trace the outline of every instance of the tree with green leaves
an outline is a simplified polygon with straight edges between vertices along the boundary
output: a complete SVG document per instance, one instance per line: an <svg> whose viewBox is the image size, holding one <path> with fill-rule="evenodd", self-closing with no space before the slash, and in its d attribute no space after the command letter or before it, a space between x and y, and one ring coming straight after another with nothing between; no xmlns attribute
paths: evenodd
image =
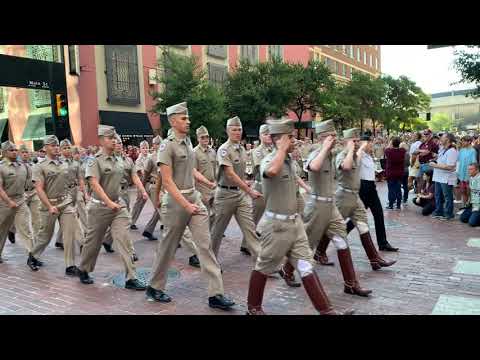
<svg viewBox="0 0 480 360"><path fill-rule="evenodd" d="M435 114L434 114L431 121L430 122L430 126L433 131L449 131L451 130L453 126L453 122L451 118L448 114L442 113L437 113Z"/></svg>
<svg viewBox="0 0 480 360"><path fill-rule="evenodd" d="M476 85L476 89L472 90L470 94L474 97L480 96L480 45L467 45L468 50L463 50L455 51L456 58L454 62L454 66L461 76L460 82L465 83L472 83Z"/></svg>
<svg viewBox="0 0 480 360"><path fill-rule="evenodd" d="M227 118L225 108L225 98L222 89L210 83L196 56L182 56L168 50L169 49L164 47L161 59L159 61L159 67L161 75L156 78L160 84L161 89L157 92L152 93L155 103L151 111L157 113L164 113L168 107L180 102L186 101L188 105L192 131L202 125L206 126L209 130L210 134L213 138L220 138L224 137L224 123ZM161 124L166 126L164 130L168 128L169 124Z"/></svg>

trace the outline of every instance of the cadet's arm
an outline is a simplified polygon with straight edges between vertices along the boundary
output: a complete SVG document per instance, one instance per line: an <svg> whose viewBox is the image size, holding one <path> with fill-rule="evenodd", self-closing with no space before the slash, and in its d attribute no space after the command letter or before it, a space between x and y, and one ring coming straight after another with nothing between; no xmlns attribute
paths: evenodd
<svg viewBox="0 0 480 360"><path fill-rule="evenodd" d="M107 206L112 204L113 202L108 196L105 192L104 190L99 183L97 178L93 176L90 176L88 180L90 185L92 189L95 193Z"/></svg>
<svg viewBox="0 0 480 360"><path fill-rule="evenodd" d="M308 167L310 170L316 172L320 170L323 165L323 163L327 157L330 151L331 150L327 147L323 147L322 149L317 155L310 163Z"/></svg>
<svg viewBox="0 0 480 360"><path fill-rule="evenodd" d="M0 185L0 197L5 203L9 205L13 203L14 203L6 193L3 188L4 187Z"/></svg>
<svg viewBox="0 0 480 360"><path fill-rule="evenodd" d="M224 168L225 174L228 178L231 181L241 189L248 194L252 193L251 192L251 189L246 182L241 179L235 172L232 166L225 165L221 165L225 167Z"/></svg>
<svg viewBox="0 0 480 360"><path fill-rule="evenodd" d="M53 207L48 198L44 189L44 182L40 181L35 181L35 188L38 196L42 203L49 209Z"/></svg>
<svg viewBox="0 0 480 360"><path fill-rule="evenodd" d="M303 188L306 192L311 192L311 188L305 183L301 177L297 176L296 175L296 179L299 186Z"/></svg>
<svg viewBox="0 0 480 360"><path fill-rule="evenodd" d="M353 148L348 151L348 152L340 166L340 168L346 171L348 171L352 169L353 167L353 160L354 150Z"/></svg>
<svg viewBox="0 0 480 360"><path fill-rule="evenodd" d="M265 170L264 175L265 175L270 178L274 177L278 175L282 169L286 158L287 152L280 150L282 149L277 149L277 151L271 162L270 166Z"/></svg>
<svg viewBox="0 0 480 360"><path fill-rule="evenodd" d="M160 168L158 170L156 185L154 199L156 199L156 203L154 203L159 205L161 202L160 196L161 192L162 184L162 178Z"/></svg>
<svg viewBox="0 0 480 360"><path fill-rule="evenodd" d="M133 172L132 175L132 181L137 188L142 194L146 194L146 191L142 182L137 174L138 173Z"/></svg>
<svg viewBox="0 0 480 360"><path fill-rule="evenodd" d="M160 164L160 168L162 179L163 185L165 189L174 199L178 204L185 208L186 208L191 204L182 194L179 190L177 186L174 182L172 176L172 170L170 166L164 164Z"/></svg>
<svg viewBox="0 0 480 360"><path fill-rule="evenodd" d="M215 185L215 183L210 181L204 176L196 169L194 167L193 171L193 175L196 180L202 183L210 188L213 188Z"/></svg>

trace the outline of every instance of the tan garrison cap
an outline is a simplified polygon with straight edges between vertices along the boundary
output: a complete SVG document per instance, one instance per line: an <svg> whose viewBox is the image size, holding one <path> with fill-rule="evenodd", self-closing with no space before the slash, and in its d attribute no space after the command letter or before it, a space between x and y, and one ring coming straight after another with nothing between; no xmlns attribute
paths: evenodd
<svg viewBox="0 0 480 360"><path fill-rule="evenodd" d="M19 148L19 151L28 151L28 152L30 151L26 145L25 144L21 144Z"/></svg>
<svg viewBox="0 0 480 360"><path fill-rule="evenodd" d="M242 124L240 118L237 116L234 117L227 120L227 126L242 126Z"/></svg>
<svg viewBox="0 0 480 360"><path fill-rule="evenodd" d="M1 144L1 150L4 151L16 149L16 144L10 141L5 141L5 142Z"/></svg>
<svg viewBox="0 0 480 360"><path fill-rule="evenodd" d="M188 115L188 113L187 102L183 102L169 107L166 109L166 113L168 117L169 116L173 114L184 114Z"/></svg>
<svg viewBox="0 0 480 360"><path fill-rule="evenodd" d="M329 132L336 132L335 126L334 125L334 121L330 119L331 120L327 120L319 122L315 124L315 130L316 134L319 134Z"/></svg>
<svg viewBox="0 0 480 360"><path fill-rule="evenodd" d="M196 129L196 136L199 137L203 136L207 136L209 135L208 130L205 126L201 125L203 126L200 126L200 127Z"/></svg>
<svg viewBox="0 0 480 360"><path fill-rule="evenodd" d="M54 135L48 135L44 137L43 142L44 145L59 145L59 141L57 137Z"/></svg>
<svg viewBox="0 0 480 360"><path fill-rule="evenodd" d="M158 134L157 136L153 138L152 143L153 144L157 144L157 145L161 143L162 139Z"/></svg>
<svg viewBox="0 0 480 360"><path fill-rule="evenodd" d="M282 117L281 119L273 120L268 120L267 123L269 128L269 132L271 135L278 134L288 134L293 132L294 128L294 122L291 118Z"/></svg>
<svg viewBox="0 0 480 360"><path fill-rule="evenodd" d="M259 129L259 133L260 135L264 135L269 133L269 126L266 124L262 124Z"/></svg>
<svg viewBox="0 0 480 360"><path fill-rule="evenodd" d="M67 139L65 139L60 142L60 147L68 146L72 146L71 142Z"/></svg>
<svg viewBox="0 0 480 360"><path fill-rule="evenodd" d="M351 128L353 129L348 129L343 131L343 137L344 139L359 138L361 134L360 129L358 128Z"/></svg>
<svg viewBox="0 0 480 360"><path fill-rule="evenodd" d="M98 128L98 136L111 137L115 136L116 134L115 128L111 126L107 125L99 125Z"/></svg>
<svg viewBox="0 0 480 360"><path fill-rule="evenodd" d="M144 140L144 141L141 142L139 146L142 147L146 146L149 147L149 143L148 142Z"/></svg>

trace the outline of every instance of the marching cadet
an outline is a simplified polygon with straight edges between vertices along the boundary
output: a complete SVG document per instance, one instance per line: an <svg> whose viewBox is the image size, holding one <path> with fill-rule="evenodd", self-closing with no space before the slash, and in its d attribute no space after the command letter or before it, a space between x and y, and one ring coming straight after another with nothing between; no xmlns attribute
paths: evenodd
<svg viewBox="0 0 480 360"><path fill-rule="evenodd" d="M147 200L144 200L142 194L139 192L137 192L137 196L131 212L131 222L130 229L136 230L139 228L135 225ZM142 182L144 182L143 171L144 163L147 159L149 155L149 145L147 141L142 141L140 144L140 154L135 162L135 166L138 170L142 172Z"/></svg>
<svg viewBox="0 0 480 360"><path fill-rule="evenodd" d="M80 178L79 183L82 182L84 191L79 190L77 193L76 205L81 229L82 239L84 239L86 234L87 226L87 218L86 205L89 200L89 195L88 186L85 181L85 171L86 161L82 161L79 147L74 146L72 149L72 154L74 163L79 169L79 174Z"/></svg>
<svg viewBox="0 0 480 360"><path fill-rule="evenodd" d="M85 193L85 186L83 176L82 178L80 169L81 167L80 163L74 160L72 150L72 143L67 139L65 139L60 142L60 150L61 152L60 161L67 163L69 168L68 175L68 186L72 200L72 205L77 209L77 200L79 192ZM82 246L84 241L84 234L80 226L79 226L75 235L74 239ZM59 248L63 249L63 241L62 232L58 230L55 246Z"/></svg>
<svg viewBox="0 0 480 360"><path fill-rule="evenodd" d="M146 160L140 164L143 175L143 182L145 186L147 192L149 196L154 204L155 186L157 179L158 170L157 165L157 154L158 148L163 138L157 135L152 141L153 152L147 156ZM154 211L150 219L144 229L142 236L153 241L158 239L153 235L155 228L160 218L158 211Z"/></svg>
<svg viewBox="0 0 480 360"><path fill-rule="evenodd" d="M246 164L245 171L246 177L249 181L253 179L253 167L252 148L252 144L248 143L247 142L245 146L247 161L246 159Z"/></svg>
<svg viewBox="0 0 480 360"><path fill-rule="evenodd" d="M33 168L33 179L38 196L41 202L39 217L40 226L35 245L29 255L27 263L31 270L36 271L44 264L37 259L44 251L48 245L54 233L56 220L58 219L60 223L60 230L63 234L64 246L64 257L66 268L66 275L71 276L75 276L79 273L75 263L74 238L79 232L79 225L70 189L67 187L70 183L69 174L69 164L59 159L59 142L57 137L53 135L49 135L44 138L44 147L46 151L46 157L44 161L36 164Z"/></svg>
<svg viewBox="0 0 480 360"><path fill-rule="evenodd" d="M397 261L386 261L381 258L373 243L370 235L366 210L359 196L360 180L360 163L364 150L368 143L366 142L359 148L360 134L360 129L353 128L343 131L345 147L336 157L336 172L338 183L336 194L336 203L339 210L344 219L349 218L357 228L360 234L361 243L365 250L373 270L379 270L383 267L387 267L393 265ZM323 262L329 262L325 252L328 246L328 242L333 239L328 238L321 240L326 242L320 245L319 254L324 258Z"/></svg>
<svg viewBox="0 0 480 360"><path fill-rule="evenodd" d="M372 290L362 289L356 276L350 250L347 241L346 224L335 203L335 159L332 151L336 141L336 132L333 120L326 120L317 124L315 128L319 143L315 150L310 153L305 165L312 188L312 193L309 197L305 208L304 219L306 226L306 231L312 251L319 246L314 258L323 265L333 265L325 255L326 247L331 239L335 245L344 281L344 293L362 296L368 296Z"/></svg>
<svg viewBox="0 0 480 360"><path fill-rule="evenodd" d="M137 279L135 268L129 249L129 234L128 230L130 219L125 202L120 198L121 183L124 173L124 163L122 159L114 155L117 134L114 127L99 124L98 131L99 141L102 149L96 154L94 159L89 159L86 169L86 178L93 192L87 208L88 216L88 227L87 234L81 254L81 260L79 268L79 276L82 284L91 284L95 281L87 274L94 270L98 256L106 230L110 227L112 236L124 265L126 279L125 288L135 290L145 290L145 285Z"/></svg>
<svg viewBox="0 0 480 360"><path fill-rule="evenodd" d="M29 174L26 166L17 161L18 150L15 144L9 141L7 141L1 144L1 148L3 155L3 159L0 163L0 263L2 263L2 252L11 226L15 223L15 227L24 242L25 248L30 252L33 246L32 234L30 228L30 215L25 198L25 191L27 187Z"/></svg>
<svg viewBox="0 0 480 360"><path fill-rule="evenodd" d="M321 314L334 315L341 314L333 309L316 273L313 268L313 253L309 246L307 237L301 217L297 212L296 192L297 182L295 171L290 154L294 148L294 139L292 134L294 129L293 120L283 118L279 120L268 120L269 132L275 147L275 151L266 156L261 164L262 188L266 198L265 225L261 235L261 249L250 278L247 304L248 308L247 315L264 315L262 304L264 290L268 275L276 270L286 256L288 260L299 272L306 291L316 310ZM347 315L353 312L348 310Z"/></svg>
<svg viewBox="0 0 480 360"><path fill-rule="evenodd" d="M121 137L117 133L116 139L115 150L114 152L116 156L123 160L124 171L124 175L121 181L120 198L125 202L127 211L129 214L130 206L130 200L128 192L128 188L133 184L139 189L144 199L148 199L148 195L138 175L133 162L130 158L123 153L123 146ZM111 233L111 228L109 228L103 241L103 246L107 252L115 252L112 248L113 239ZM138 261L138 257L135 251L132 237L130 235L128 238L129 251L133 261Z"/></svg>
<svg viewBox="0 0 480 360"><path fill-rule="evenodd" d="M254 179L253 189L258 192L262 191L260 168L260 164L263 159L267 155L272 151L272 143L271 138L268 132L268 124L262 124L259 129L259 135L261 142L259 146L252 150L253 173ZM265 200L263 197L259 197L253 200L253 220L256 226L257 226L265 210ZM243 236L240 251L246 255L250 256L251 254L247 247L245 239ZM257 234L258 236L258 229Z"/></svg>
<svg viewBox="0 0 480 360"><path fill-rule="evenodd" d="M190 123L188 113L187 104L184 102L165 109L173 130L172 134L161 144L158 154L158 159L162 180L162 184L168 194L162 199L161 211L164 228L163 240L159 242L152 270L151 280L146 292L147 298L161 302L170 302L171 298L165 293L168 267L174 256L185 230L188 226L192 234L194 242L198 249L198 255L202 272L209 279L209 307L229 310L235 303L224 296L223 282L220 267L213 253L210 240L208 211L201 201L201 195L195 188L194 179L203 183L213 188L215 185L199 173L195 168L195 155L188 135Z"/></svg>
<svg viewBox="0 0 480 360"><path fill-rule="evenodd" d="M246 245L256 258L260 249L253 219L252 202L247 196L248 194L253 200L263 195L250 187L245 180L245 170L247 158L245 149L241 146L240 142L242 135L242 123L238 117L233 117L227 121L227 132L229 139L218 149L217 158L219 167L218 176L218 185L216 190L214 202L215 214L215 219L212 231L212 247L216 257L218 256L223 235L232 217L234 215L246 241Z"/></svg>

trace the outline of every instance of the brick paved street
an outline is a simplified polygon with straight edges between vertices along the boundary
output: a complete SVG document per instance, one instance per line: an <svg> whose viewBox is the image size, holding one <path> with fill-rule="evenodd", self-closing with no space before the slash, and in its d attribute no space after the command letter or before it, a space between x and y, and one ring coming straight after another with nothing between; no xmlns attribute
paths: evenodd
<svg viewBox="0 0 480 360"><path fill-rule="evenodd" d="M333 246L329 247L328 254L335 263L334 267L315 267L332 302L338 308L354 307L361 314L480 314L480 229L471 228L457 221L445 222L423 217L418 213L419 209L410 203L407 209L385 212L388 238L391 244L400 247L399 253L383 253L384 257L397 259L398 263L391 267L377 272L372 271L356 231L349 236L354 261L361 285L374 291L369 299L344 294L340 270ZM34 274L26 265L26 253L18 242L13 245L7 241L3 256L7 261L0 265L0 314L226 314L209 308L207 302L206 281L200 276L200 271L188 266L188 255L184 249L179 249L171 271L172 277L166 289L174 301L168 304L146 302L144 292L135 292L115 287L111 280L123 270L118 254L106 254L102 248L94 274L95 284L90 286L81 285L77 278L72 279L64 275L63 253L51 244L43 259L47 265ZM230 314L244 314L249 276L253 260L239 253L241 234L233 220L224 238L220 256L220 261L224 269L224 279L226 294L234 298L238 305ZM288 288L280 278L268 280L265 293L264 308L268 314L316 314L302 288ZM139 230L131 231L140 260L137 264L138 269L150 269L157 242L146 241L142 236L143 224L147 222L153 210L148 203L138 223ZM386 194L386 185L382 184L378 186L383 198ZM155 235L160 237L158 225Z"/></svg>

